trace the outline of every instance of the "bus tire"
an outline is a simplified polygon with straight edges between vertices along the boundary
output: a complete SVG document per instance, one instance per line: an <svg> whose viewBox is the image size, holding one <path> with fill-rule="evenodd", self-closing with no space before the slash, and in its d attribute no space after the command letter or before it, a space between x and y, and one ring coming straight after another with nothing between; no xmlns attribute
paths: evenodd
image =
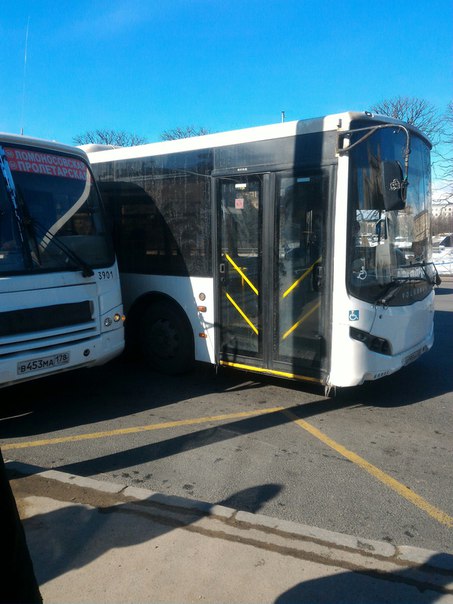
<svg viewBox="0 0 453 604"><path fill-rule="evenodd" d="M146 361L159 372L171 375L181 374L190 370L194 363L194 347L192 330L189 322L183 313L171 303L156 302L147 308L143 316L139 338L143 355Z"/></svg>

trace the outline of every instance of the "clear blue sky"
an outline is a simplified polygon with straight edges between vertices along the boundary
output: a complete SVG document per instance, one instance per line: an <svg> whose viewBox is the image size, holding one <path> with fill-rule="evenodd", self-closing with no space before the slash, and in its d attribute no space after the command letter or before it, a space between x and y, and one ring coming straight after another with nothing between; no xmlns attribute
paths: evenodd
<svg viewBox="0 0 453 604"><path fill-rule="evenodd" d="M32 0L3 1L0 17L1 62L0 131L19 132L23 126L24 134L71 143L75 135L99 128L126 130L156 141L162 131L179 126L201 126L218 131L279 122L282 109L289 120L312 117L351 109L366 110L376 101L400 95L420 97L444 110L452 94L452 35L453 13L451 0L382 0L373 3L354 0ZM24 62L28 24L27 56Z"/></svg>

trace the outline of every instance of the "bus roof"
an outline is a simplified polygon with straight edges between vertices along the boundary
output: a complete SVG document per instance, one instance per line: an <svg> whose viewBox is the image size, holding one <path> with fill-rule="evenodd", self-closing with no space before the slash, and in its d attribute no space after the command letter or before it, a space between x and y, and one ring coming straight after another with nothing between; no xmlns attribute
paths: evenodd
<svg viewBox="0 0 453 604"><path fill-rule="evenodd" d="M0 132L0 144L15 145L24 145L41 149L69 154L78 156L86 161L87 157L86 153L82 148L43 139L15 134L4 133Z"/></svg>
<svg viewBox="0 0 453 604"><path fill-rule="evenodd" d="M84 145L80 146L89 156L91 163L96 163L161 155L226 146L249 142L277 139L296 135L327 131L340 131L349 129L352 120L366 120L371 122L404 124L400 121L386 116L375 115L369 112L345 112L312 119L300 120L210 134L168 141L150 143L131 147L115 147L111 145ZM416 128L409 126L410 129L423 136Z"/></svg>

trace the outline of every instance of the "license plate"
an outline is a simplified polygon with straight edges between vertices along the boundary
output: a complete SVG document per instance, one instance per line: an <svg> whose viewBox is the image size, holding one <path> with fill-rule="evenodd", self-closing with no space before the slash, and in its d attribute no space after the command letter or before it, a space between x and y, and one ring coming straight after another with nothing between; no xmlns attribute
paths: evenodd
<svg viewBox="0 0 453 604"><path fill-rule="evenodd" d="M17 374L20 375L46 369L51 369L68 364L70 360L70 353L68 352L58 353L58 354L41 357L36 359L19 362L17 365Z"/></svg>
<svg viewBox="0 0 453 604"><path fill-rule="evenodd" d="M422 348L418 350L409 355L404 359L403 364L405 366L413 362L419 358L425 351L427 349L423 348Z"/></svg>

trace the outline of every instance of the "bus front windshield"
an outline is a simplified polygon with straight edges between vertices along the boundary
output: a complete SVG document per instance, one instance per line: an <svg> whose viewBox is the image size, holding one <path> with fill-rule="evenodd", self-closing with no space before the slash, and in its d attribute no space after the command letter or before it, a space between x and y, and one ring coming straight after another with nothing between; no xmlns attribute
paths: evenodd
<svg viewBox="0 0 453 604"><path fill-rule="evenodd" d="M0 273L19 274L33 271L84 270L87 276L92 273L91 267L110 266L113 262L113 253L110 240L107 236L99 195L88 167L81 159L52 151L30 148L0 146L4 166L0 186Z"/></svg>
<svg viewBox="0 0 453 604"><path fill-rule="evenodd" d="M404 130L397 127L377 130L350 151L349 219L348 232L348 290L353 296L369 302L390 305L403 305L422 299L428 295L435 281L435 269L431 261L430 217L430 156L428 144L411 132L410 141L409 170L407 176L408 183L405 198L398 209L386 209L382 187L384 166L390 162L401 167L401 175L403 175L404 155L407 148L407 137ZM351 145L364 136L362 131L351 136Z"/></svg>

